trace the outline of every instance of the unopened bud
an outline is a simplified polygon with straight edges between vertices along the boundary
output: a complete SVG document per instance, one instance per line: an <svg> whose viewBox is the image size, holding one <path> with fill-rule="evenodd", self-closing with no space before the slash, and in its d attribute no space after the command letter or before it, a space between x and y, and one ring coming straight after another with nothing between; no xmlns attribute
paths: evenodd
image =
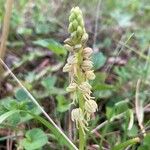
<svg viewBox="0 0 150 150"><path fill-rule="evenodd" d="M73 13L72 12L69 18L69 22L74 22L72 21L76 19L76 15Z"/></svg>
<svg viewBox="0 0 150 150"><path fill-rule="evenodd" d="M68 32L71 33L75 30L74 29L73 23L70 23L68 28Z"/></svg>
<svg viewBox="0 0 150 150"><path fill-rule="evenodd" d="M77 36L80 37L82 36L83 32L82 28L80 27L82 26L78 26L77 29Z"/></svg>
<svg viewBox="0 0 150 150"><path fill-rule="evenodd" d="M76 30L78 26L78 24L77 20L74 20L72 23L74 31L75 30Z"/></svg>
<svg viewBox="0 0 150 150"><path fill-rule="evenodd" d="M72 34L71 32L71 38L74 40L76 40L77 36L77 32L75 30Z"/></svg>
<svg viewBox="0 0 150 150"><path fill-rule="evenodd" d="M84 33L81 40L83 43L86 43L88 39L88 34L86 33Z"/></svg>
<svg viewBox="0 0 150 150"><path fill-rule="evenodd" d="M80 24L83 28L84 24L83 17L80 15L78 15L77 19L79 23L79 26Z"/></svg>
<svg viewBox="0 0 150 150"><path fill-rule="evenodd" d="M75 7L73 11L73 12L76 16L81 15L82 15L82 12L79 7Z"/></svg>

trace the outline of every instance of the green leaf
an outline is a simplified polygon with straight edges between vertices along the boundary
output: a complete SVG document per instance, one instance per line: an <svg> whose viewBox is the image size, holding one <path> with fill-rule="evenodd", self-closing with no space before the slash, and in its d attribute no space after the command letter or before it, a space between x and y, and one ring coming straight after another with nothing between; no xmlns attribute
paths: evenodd
<svg viewBox="0 0 150 150"><path fill-rule="evenodd" d="M97 98L105 98L103 99L111 97L112 93L112 91L108 90L99 90L101 91L96 91L94 92L94 96Z"/></svg>
<svg viewBox="0 0 150 150"><path fill-rule="evenodd" d="M127 135L130 137L135 137L138 133L138 127L135 125L132 126L134 127L130 128L132 129L127 131Z"/></svg>
<svg viewBox="0 0 150 150"><path fill-rule="evenodd" d="M30 115L35 119L42 123L44 125L49 129L50 129L52 133L56 136L57 140L61 145L65 145L71 150L77 150L77 149L72 143L67 140L66 136L64 136L60 130L60 129L57 128L52 124L43 118L38 115L36 115L30 111L29 113L29 111L19 110L14 110L10 111L0 116L0 124L14 114L20 112L26 113Z"/></svg>
<svg viewBox="0 0 150 150"><path fill-rule="evenodd" d="M60 43L55 41L56 40L50 39L42 39L44 40L39 40L32 42L36 45L41 46L47 48L53 52L58 55L62 54L65 55L67 51L65 49Z"/></svg>
<svg viewBox="0 0 150 150"><path fill-rule="evenodd" d="M133 16L132 15L128 13L124 13L122 12L118 9L116 10L115 11L111 13L111 16L116 19L116 20L121 27L127 27L131 25L131 23L132 25L131 20Z"/></svg>
<svg viewBox="0 0 150 150"><path fill-rule="evenodd" d="M34 150L40 148L45 145L48 141L48 137L47 136L41 129L37 128L30 130L27 131L25 136L26 136L25 140L24 138L22 144L25 149L28 150Z"/></svg>
<svg viewBox="0 0 150 150"><path fill-rule="evenodd" d="M128 99L126 99L121 101L120 101L116 103L115 104L115 109L117 114L119 114L128 110Z"/></svg>
<svg viewBox="0 0 150 150"><path fill-rule="evenodd" d="M92 60L94 64L94 70L96 70L100 68L105 64L106 60L106 56L104 56L102 52L96 52L98 53L94 53L92 56Z"/></svg>
<svg viewBox="0 0 150 150"><path fill-rule="evenodd" d="M150 134L148 134L144 137L143 144L145 145L149 147L150 147Z"/></svg>
<svg viewBox="0 0 150 150"><path fill-rule="evenodd" d="M42 82L42 84L47 90L51 90L54 86L56 82L57 79L56 76L51 76L53 77L49 77L45 78Z"/></svg>
<svg viewBox="0 0 150 150"><path fill-rule="evenodd" d="M139 147L138 150L149 150L149 147L147 146L143 145Z"/></svg>
<svg viewBox="0 0 150 150"><path fill-rule="evenodd" d="M15 96L17 100L23 101L29 98L28 97L28 96L26 92L21 88L22 89L18 89L16 92Z"/></svg>
<svg viewBox="0 0 150 150"><path fill-rule="evenodd" d="M68 102L64 96L60 95L59 94L56 98L58 103L57 106L57 111L60 112L64 112L68 110L69 110L70 106Z"/></svg>
<svg viewBox="0 0 150 150"><path fill-rule="evenodd" d="M69 149L70 150L76 150L78 149L74 146L72 146L74 145L65 138L67 137L64 137L64 136L60 131L58 128L54 127L54 125L53 125L43 118L30 112L26 111L28 113L32 116L37 120L47 127L47 128L51 130L51 131L56 137L58 142L62 145L66 145Z"/></svg>
<svg viewBox="0 0 150 150"><path fill-rule="evenodd" d="M107 107L106 108L106 115L108 120L109 120L113 117L115 116L114 109L114 108L109 106Z"/></svg>
<svg viewBox="0 0 150 150"><path fill-rule="evenodd" d="M30 115L26 113L22 112L20 112L20 110L24 111L29 110L33 113L37 115L38 115L42 112L38 109L39 108L32 103L33 102L23 101L19 102L14 99L9 98L5 99L4 99L0 101L0 113L3 114L9 111L15 110L19 111L18 112L14 114L7 119L9 124L14 124L12 125L25 122L31 119L32 119L34 118Z"/></svg>

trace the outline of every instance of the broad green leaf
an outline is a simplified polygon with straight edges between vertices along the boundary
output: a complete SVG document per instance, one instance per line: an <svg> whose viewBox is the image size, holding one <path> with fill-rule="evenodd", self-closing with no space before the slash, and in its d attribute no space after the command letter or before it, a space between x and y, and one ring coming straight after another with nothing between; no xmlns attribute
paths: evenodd
<svg viewBox="0 0 150 150"><path fill-rule="evenodd" d="M135 137L138 133L138 127L135 125L133 125L131 129L128 131L127 130L127 135L130 137Z"/></svg>
<svg viewBox="0 0 150 150"><path fill-rule="evenodd" d="M47 136L41 129L37 128L30 130L27 131L25 135L26 137L27 138L23 139L22 143L23 147L27 150L34 150L40 148L45 145L48 141L48 137Z"/></svg>
<svg viewBox="0 0 150 150"><path fill-rule="evenodd" d="M143 145L139 147L138 150L149 150L149 147L147 146Z"/></svg>
<svg viewBox="0 0 150 150"><path fill-rule="evenodd" d="M60 95L59 94L56 98L58 103L57 106L57 111L60 112L64 112L68 110L69 110L70 106L69 103L64 96Z"/></svg>
<svg viewBox="0 0 150 150"><path fill-rule="evenodd" d="M112 17L115 18L115 19L121 27L127 27L131 25L131 20L133 16L132 15L128 13L124 13L119 10L121 9L118 9L113 12L111 14Z"/></svg>
<svg viewBox="0 0 150 150"><path fill-rule="evenodd" d="M59 143L59 144L64 145L66 145L69 149L70 150L77 150L76 146L75 148L70 142L69 143L65 136L62 134L61 133L59 129L55 127L49 122L43 118L30 112L26 112L28 113L32 116L37 120L47 127L49 129L50 129L51 132L56 136L57 140Z"/></svg>
<svg viewBox="0 0 150 150"><path fill-rule="evenodd" d="M3 114L9 111L15 110L19 111L8 118L8 123L13 124L13 125L16 124L25 122L31 119L32 119L34 118L30 115L26 113L20 112L20 110L24 111L23 110L27 111L25 110L29 110L33 113L37 115L38 115L42 112L31 102L27 101L16 101L15 99L7 98L8 99L4 99L0 101L0 113Z"/></svg>
<svg viewBox="0 0 150 150"><path fill-rule="evenodd" d="M109 120L113 117L115 116L114 109L114 108L109 106L107 107L106 108L106 115L108 120Z"/></svg>
<svg viewBox="0 0 150 150"><path fill-rule="evenodd" d="M99 90L101 91L96 91L94 92L94 96L97 98L108 98L112 95L112 91L110 90Z"/></svg>
<svg viewBox="0 0 150 150"><path fill-rule="evenodd" d="M41 46L47 48L53 52L58 55L62 54L65 55L67 51L65 49L60 43L55 41L56 40L50 39L41 39L43 40L39 40L32 42L36 45Z"/></svg>
<svg viewBox="0 0 150 150"><path fill-rule="evenodd" d="M101 52L96 52L98 53L94 53L92 56L92 60L94 64L94 70L96 70L100 68L105 64L106 60L106 56L103 56L105 55Z"/></svg>
<svg viewBox="0 0 150 150"><path fill-rule="evenodd" d="M116 103L115 106L116 113L119 114L128 110L128 99L124 100L123 100Z"/></svg>
<svg viewBox="0 0 150 150"><path fill-rule="evenodd" d="M56 76L51 76L53 77L49 77L45 78L42 82L42 84L47 90L51 90L54 86L56 82L57 79Z"/></svg>
<svg viewBox="0 0 150 150"><path fill-rule="evenodd" d="M18 88L15 94L16 99L20 101L23 101L28 99L28 96L26 92L21 88L19 90Z"/></svg>
<svg viewBox="0 0 150 150"><path fill-rule="evenodd" d="M150 147L150 134L148 134L144 137L143 144L145 145L149 147Z"/></svg>

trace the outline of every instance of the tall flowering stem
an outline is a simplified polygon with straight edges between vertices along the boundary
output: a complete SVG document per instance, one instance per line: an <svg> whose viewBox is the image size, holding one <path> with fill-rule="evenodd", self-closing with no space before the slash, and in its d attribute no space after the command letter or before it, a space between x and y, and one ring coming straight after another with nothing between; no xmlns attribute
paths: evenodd
<svg viewBox="0 0 150 150"><path fill-rule="evenodd" d="M95 101L94 100L95 98L91 96L92 92L91 90L92 88L90 84L89 85L89 80L93 80L95 77L94 70L92 70L93 64L91 60L91 56L93 52L92 48L86 47L86 43L88 39L88 34L86 33L82 12L79 8L80 7L76 7L71 10L69 19L69 23L68 32L70 33L70 37L64 41L65 45L64 44L65 48L69 51L69 56L67 60L67 62L63 69L64 72L68 72L69 74L69 81L70 81L69 85L66 90L70 92L73 103L76 107L76 108L72 110L71 115L72 121L74 121L76 125L77 129L79 129L79 148L80 150L84 150L85 146L85 136L86 132L88 129L88 121L92 119L91 118L92 114L97 110L97 105Z"/></svg>

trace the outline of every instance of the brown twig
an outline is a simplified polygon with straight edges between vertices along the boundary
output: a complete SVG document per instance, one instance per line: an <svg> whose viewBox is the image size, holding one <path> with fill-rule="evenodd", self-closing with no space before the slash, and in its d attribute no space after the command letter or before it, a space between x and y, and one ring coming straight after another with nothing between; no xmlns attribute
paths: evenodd
<svg viewBox="0 0 150 150"><path fill-rule="evenodd" d="M1 40L0 51L0 58L3 58L5 53L6 47L6 43L8 36L9 33L10 19L12 11L12 8L14 0L7 0L6 3L6 14L5 12L3 27Z"/></svg>
<svg viewBox="0 0 150 150"><path fill-rule="evenodd" d="M12 8L14 0L7 0L6 3L6 10L5 8L6 12L5 13L3 26L1 39L0 50L0 58L1 58L3 59L5 54L6 46L6 44L9 32L10 20L11 15L12 11ZM2 71L3 73L3 69L1 65L0 66L0 75L1 73Z"/></svg>

